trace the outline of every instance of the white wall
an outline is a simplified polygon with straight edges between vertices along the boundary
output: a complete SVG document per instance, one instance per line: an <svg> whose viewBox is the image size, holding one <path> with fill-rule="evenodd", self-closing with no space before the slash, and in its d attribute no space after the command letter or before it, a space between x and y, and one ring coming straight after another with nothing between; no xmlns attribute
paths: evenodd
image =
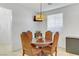
<svg viewBox="0 0 79 59"><path fill-rule="evenodd" d="M71 37L75 36L73 37L79 37L79 4L73 4L71 5L66 7L60 8L53 10L45 12L47 15L59 13L63 13L63 26L62 33L60 34L59 47L66 48L66 38L65 40L66 36L73 36Z"/></svg>
<svg viewBox="0 0 79 59"><path fill-rule="evenodd" d="M23 6L16 4L0 4L1 7L7 8L12 10L12 49L15 50L22 48L21 47L20 37L20 33L25 31L30 30L33 32L37 31L35 30L40 30L45 32L46 30L46 23L48 22L44 21L42 22L44 23L41 23L33 22L33 18L32 18L35 13L36 12L34 12L31 10L27 8L24 8ZM66 7L60 8L53 10L49 10L51 11L46 12L47 15L59 13L63 13L63 17L64 15L63 20L64 20L63 23L64 27L63 25L63 30L60 36L59 45L59 47L61 47L65 48L66 47L66 43L65 38L67 36L79 36L79 26L78 28L79 22L79 4L74 4Z"/></svg>
<svg viewBox="0 0 79 59"><path fill-rule="evenodd" d="M12 43L11 36L11 32L12 18L12 11L11 10L0 7L0 54L1 52L5 52L5 53L9 51L12 51Z"/></svg>
<svg viewBox="0 0 79 59"><path fill-rule="evenodd" d="M12 45L13 48L11 49L16 50L21 48L20 34L25 31L29 30L33 32L33 33L38 30L41 30L43 33L46 29L46 21L41 22L43 23L39 22L41 23L37 22L34 22L33 19L33 15L36 13L34 12L28 8L24 8L24 7L18 4L0 4L0 6L7 8L12 10L12 41L13 45L12 43L13 47Z"/></svg>
<svg viewBox="0 0 79 59"><path fill-rule="evenodd" d="M33 21L33 18L34 12L31 11L26 8L25 10L23 7L17 7L13 14L13 21L14 19L13 24L13 40L14 42L12 43L16 46L13 46L13 49L17 50L18 49L22 46L19 45L20 39L20 34L25 31L26 32L28 30L32 31L33 33L37 30L41 30L42 31L43 30L44 32L45 29L43 25L45 25L43 23L45 22L40 23L36 22ZM16 16L15 17L15 15L16 15ZM16 49L16 47L17 47L17 48Z"/></svg>

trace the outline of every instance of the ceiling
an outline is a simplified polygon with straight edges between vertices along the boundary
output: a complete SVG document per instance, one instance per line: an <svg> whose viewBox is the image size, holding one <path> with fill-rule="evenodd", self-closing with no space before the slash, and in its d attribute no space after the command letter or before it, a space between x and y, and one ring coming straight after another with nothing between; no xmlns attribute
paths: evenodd
<svg viewBox="0 0 79 59"><path fill-rule="evenodd" d="M64 7L72 4L73 3L42 3L42 11L46 11L58 8ZM19 5L21 5L26 8L28 8L34 11L35 12L39 12L40 10L40 3L22 3Z"/></svg>

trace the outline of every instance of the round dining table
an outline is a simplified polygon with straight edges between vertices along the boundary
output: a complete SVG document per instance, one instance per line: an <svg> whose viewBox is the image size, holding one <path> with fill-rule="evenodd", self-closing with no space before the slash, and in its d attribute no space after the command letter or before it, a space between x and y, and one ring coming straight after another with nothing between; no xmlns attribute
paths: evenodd
<svg viewBox="0 0 79 59"><path fill-rule="evenodd" d="M33 41L30 43L36 46L36 48L42 47L40 48L42 48L47 46L53 43L51 42L53 41L48 42L44 41L45 42L39 42Z"/></svg>
<svg viewBox="0 0 79 59"><path fill-rule="evenodd" d="M48 41L40 42L38 42L34 40L34 41L31 42L31 44L35 46L37 48L41 48L41 49L47 46L48 46L54 42L50 41L46 42ZM41 56L45 55L43 52L43 51L40 52L42 53Z"/></svg>

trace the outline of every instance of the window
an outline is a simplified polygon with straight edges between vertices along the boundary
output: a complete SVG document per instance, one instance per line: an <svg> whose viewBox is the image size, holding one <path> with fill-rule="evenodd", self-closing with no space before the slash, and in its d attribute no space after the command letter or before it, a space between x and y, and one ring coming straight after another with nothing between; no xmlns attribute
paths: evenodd
<svg viewBox="0 0 79 59"><path fill-rule="evenodd" d="M61 13L58 14L48 15L47 20L47 30L51 30L52 32L59 31L59 33L62 29L63 25L63 14Z"/></svg>

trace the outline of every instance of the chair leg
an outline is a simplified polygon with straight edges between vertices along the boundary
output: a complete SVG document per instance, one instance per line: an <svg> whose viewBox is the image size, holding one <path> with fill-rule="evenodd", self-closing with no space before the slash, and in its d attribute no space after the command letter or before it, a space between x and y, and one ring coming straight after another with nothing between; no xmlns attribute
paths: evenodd
<svg viewBox="0 0 79 59"><path fill-rule="evenodd" d="M53 53L51 51L50 55L53 56Z"/></svg>
<svg viewBox="0 0 79 59"><path fill-rule="evenodd" d="M50 55L53 56L53 54Z"/></svg>
<svg viewBox="0 0 79 59"><path fill-rule="evenodd" d="M21 55L24 56L24 53Z"/></svg>
<svg viewBox="0 0 79 59"><path fill-rule="evenodd" d="M57 56L57 50L55 53L55 56Z"/></svg>
<svg viewBox="0 0 79 59"><path fill-rule="evenodd" d="M22 56L24 56L24 49L23 52Z"/></svg>
<svg viewBox="0 0 79 59"><path fill-rule="evenodd" d="M55 56L57 56L57 46L55 49Z"/></svg>

